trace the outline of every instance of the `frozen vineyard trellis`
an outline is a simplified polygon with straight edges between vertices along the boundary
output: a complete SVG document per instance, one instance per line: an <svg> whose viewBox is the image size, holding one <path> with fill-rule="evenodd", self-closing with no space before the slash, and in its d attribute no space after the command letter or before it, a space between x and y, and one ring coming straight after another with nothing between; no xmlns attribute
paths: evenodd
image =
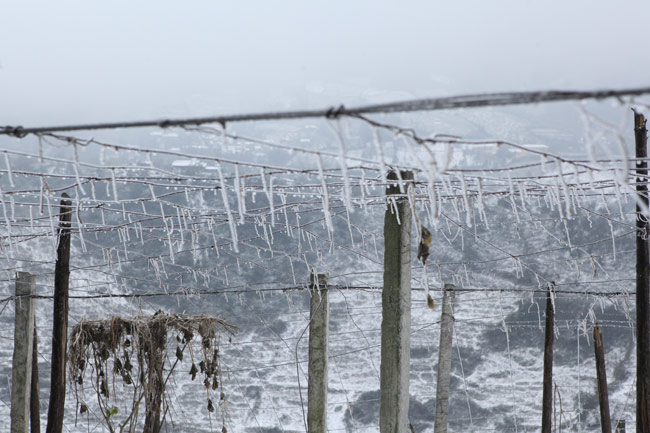
<svg viewBox="0 0 650 433"><path fill-rule="evenodd" d="M594 370L588 334L596 319L603 328L613 378L610 387L613 419L634 419L633 313L635 158L631 154L631 106L648 110L643 100L606 92L586 96L617 96L600 102L471 109L485 105L544 101L544 98L446 98L444 103L385 106L373 110L310 111L310 118L261 122L263 116L204 119L223 122L221 127L204 126L203 121L178 125L171 121L138 125L141 129L89 131L76 126L73 132L6 128L0 131L26 137L0 137L1 320L6 325L13 321L13 283L16 270L36 274L41 371L48 371L49 325L59 199L64 190L72 197L71 323L125 313L207 313L224 317L242 330L223 351L224 385L230 394L224 418L231 431L270 432L304 430L300 393L306 392L306 340L304 334L310 315L306 290L312 269L328 273L331 291L329 431L376 431L379 404L379 321L386 175L391 168L415 171L415 194L408 197L416 218L414 228L424 224L434 233L434 247L425 267L414 261L410 419L417 431L432 425L440 309L428 310L425 293L430 291L439 305L441 288L446 281L463 288L457 293L454 374L449 426L454 431L500 430L531 431L539 427L544 286L554 280L557 290L558 348L555 375L558 399L555 422L580 430L598 425ZM170 387L173 395L168 419L177 431L217 430L220 425L183 385L185 378ZM101 426L101 415L91 409L82 416L71 406L66 414L66 431L86 431ZM0 339L0 361L3 376L9 376L12 334L5 330ZM373 114L383 107L462 109L407 114ZM9 380L0 384L0 416L9 417ZM545 100L583 99L578 92Z"/></svg>

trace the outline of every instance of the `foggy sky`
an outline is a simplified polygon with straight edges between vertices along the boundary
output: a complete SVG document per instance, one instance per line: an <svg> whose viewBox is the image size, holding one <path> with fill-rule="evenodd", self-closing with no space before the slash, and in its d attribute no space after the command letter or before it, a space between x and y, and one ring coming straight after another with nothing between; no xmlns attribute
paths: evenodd
<svg viewBox="0 0 650 433"><path fill-rule="evenodd" d="M318 108L343 102L347 105L401 99L482 92L517 90L619 88L650 85L649 1L525 1L336 1L204 1L184 2L156 0L136 2L28 1L3 4L0 31L0 125L36 126L75 122L122 120L259 111L293 108Z"/></svg>

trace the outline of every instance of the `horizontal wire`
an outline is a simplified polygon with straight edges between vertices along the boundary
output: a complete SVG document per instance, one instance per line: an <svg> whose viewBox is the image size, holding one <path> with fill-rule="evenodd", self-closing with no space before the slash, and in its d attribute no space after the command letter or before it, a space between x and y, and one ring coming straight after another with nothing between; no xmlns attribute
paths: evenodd
<svg viewBox="0 0 650 433"><path fill-rule="evenodd" d="M650 93L650 87L633 88L617 90L567 91L540 91L495 93L423 99L371 105L349 108L343 106L314 110L283 111L174 119L114 122L43 127L0 126L0 135L22 137L26 135L66 131L151 127L162 128L191 125L196 126L208 123L226 124L235 122L314 118L337 118L343 116L355 116L365 114L445 110L463 108L529 104L543 102L574 101L589 99L619 98L625 96L636 96Z"/></svg>

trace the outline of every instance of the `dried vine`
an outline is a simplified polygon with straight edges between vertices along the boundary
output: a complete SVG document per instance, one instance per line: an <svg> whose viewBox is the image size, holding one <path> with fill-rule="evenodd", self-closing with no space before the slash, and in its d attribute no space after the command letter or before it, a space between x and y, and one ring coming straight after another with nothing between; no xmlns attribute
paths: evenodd
<svg viewBox="0 0 650 433"><path fill-rule="evenodd" d="M144 433L159 433L164 423L169 409L169 401L166 397L166 385L179 364L183 362L188 351L191 364L188 371L193 381L200 374L207 393L207 410L214 413L215 407L212 396L219 391L218 404L223 422L226 400L222 384L222 374L219 351L222 335L227 336L229 342L237 328L220 319L206 315L166 314L159 312L152 316L138 316L128 319L118 317L97 321L82 321L74 327L69 339L69 355L68 362L69 378L77 396L77 401L81 414L89 409L89 404L84 397L84 382L89 378L101 413L110 432L134 432L138 425L140 409L143 401L145 406ZM132 392L132 402L126 413L119 416L117 407L112 402L124 402L128 391Z"/></svg>

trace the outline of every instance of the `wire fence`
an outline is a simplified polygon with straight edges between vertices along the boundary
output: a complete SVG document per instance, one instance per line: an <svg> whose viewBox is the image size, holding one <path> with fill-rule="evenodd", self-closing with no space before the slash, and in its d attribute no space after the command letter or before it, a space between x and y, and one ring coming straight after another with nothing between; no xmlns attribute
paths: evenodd
<svg viewBox="0 0 650 433"><path fill-rule="evenodd" d="M302 431L306 383L309 276L313 269L329 274L331 296L330 375L328 414L329 431L374 431L378 429L381 301L383 262L383 217L395 204L385 197L388 171L412 170L415 174L414 194L402 193L414 211L414 239L420 240L421 225L433 231L434 241L427 264L412 260L413 305L410 421L418 432L433 426L440 290L447 281L457 285L450 431L533 431L539 426L545 289L549 283L556 286L556 426L590 431L599 423L590 330L596 321L604 328L613 418L634 421L634 260L636 183L647 181L635 173L637 159L631 155L631 108L648 109L642 98L649 88L622 91L566 92L484 95L315 111L41 128L0 127L0 322L0 416L8 418L15 272L35 274L43 394L48 391L52 287L61 192L67 192L72 203L71 326L83 320L164 312L218 315L241 329L231 342L222 346L225 398L213 397L201 384L192 382L184 364L169 385L167 424L174 431ZM90 384L85 395L67 395L66 431L102 431L105 427ZM208 411L207 398L220 402L217 412ZM551 105L524 105L544 101L565 101ZM129 402L114 403L124 415ZM427 307L427 293L433 295L435 308ZM580 105L570 101L599 98ZM81 402L89 411L78 413Z"/></svg>

